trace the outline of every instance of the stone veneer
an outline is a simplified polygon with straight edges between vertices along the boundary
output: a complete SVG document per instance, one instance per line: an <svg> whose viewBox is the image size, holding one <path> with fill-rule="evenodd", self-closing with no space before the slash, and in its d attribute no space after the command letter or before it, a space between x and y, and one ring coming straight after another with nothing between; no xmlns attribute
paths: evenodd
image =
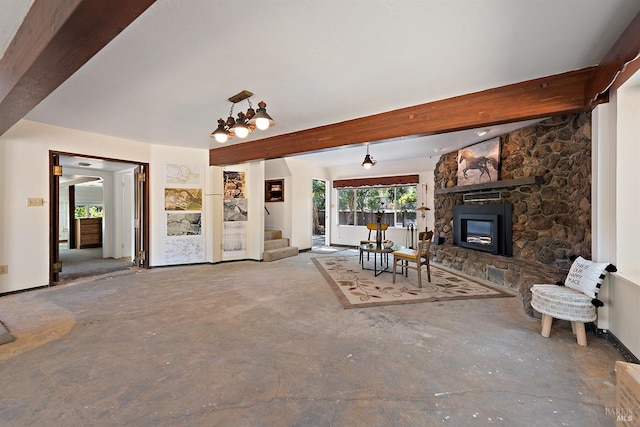
<svg viewBox="0 0 640 427"><path fill-rule="evenodd" d="M518 290L526 312L532 316L530 286L535 283L553 283L564 278L571 264L569 256L576 254L591 259L591 112L549 118L539 123L501 136L501 162L499 174L501 180L510 180L534 176L541 177L542 183L487 190L500 192L501 200L474 203L505 203L513 205L513 259L452 246L453 205L463 204L463 192L436 194L434 202L435 234L445 238L445 245L433 245L433 260L473 275ZM456 187L457 151L441 156L434 173L435 189Z"/></svg>

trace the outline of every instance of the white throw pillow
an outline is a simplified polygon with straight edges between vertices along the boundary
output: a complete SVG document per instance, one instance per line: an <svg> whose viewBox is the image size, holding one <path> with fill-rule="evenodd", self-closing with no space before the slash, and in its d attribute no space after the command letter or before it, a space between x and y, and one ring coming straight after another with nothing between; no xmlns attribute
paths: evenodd
<svg viewBox="0 0 640 427"><path fill-rule="evenodd" d="M607 272L608 263L598 263L587 260L579 256L573 263L565 281L565 286L579 291L592 298L596 298L598 292Z"/></svg>

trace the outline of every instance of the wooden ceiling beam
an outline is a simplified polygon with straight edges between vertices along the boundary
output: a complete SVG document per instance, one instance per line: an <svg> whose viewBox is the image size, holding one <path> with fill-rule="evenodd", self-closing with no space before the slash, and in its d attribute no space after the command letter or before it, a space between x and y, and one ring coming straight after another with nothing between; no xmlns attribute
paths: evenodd
<svg viewBox="0 0 640 427"><path fill-rule="evenodd" d="M579 70L532 80L451 98L400 109L342 122L238 144L229 145L210 150L210 165L221 166L268 159L280 158L292 155L330 149L338 147L415 136L425 136L551 116L588 110L592 108L586 101L586 85L596 68L592 67Z"/></svg>
<svg viewBox="0 0 640 427"><path fill-rule="evenodd" d="M587 98L588 102L593 103L597 102L600 98L608 98L608 92L610 88L617 88L634 74L640 67L640 13L638 13L613 46L601 61L589 82L587 86Z"/></svg>
<svg viewBox="0 0 640 427"><path fill-rule="evenodd" d="M102 0L35 0L16 34L0 60L0 136L28 113L115 37L149 7L156 0L130 0L124 1Z"/></svg>

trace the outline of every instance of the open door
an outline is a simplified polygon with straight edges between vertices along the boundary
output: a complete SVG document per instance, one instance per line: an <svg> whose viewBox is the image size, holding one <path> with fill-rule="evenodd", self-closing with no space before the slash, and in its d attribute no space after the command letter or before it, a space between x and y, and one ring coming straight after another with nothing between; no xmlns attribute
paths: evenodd
<svg viewBox="0 0 640 427"><path fill-rule="evenodd" d="M135 254L134 263L136 267L149 268L149 260L147 255L149 243L148 220L148 206L149 200L148 191L148 168L143 165L139 165L135 170L134 174L135 180L134 202L135 220Z"/></svg>
<svg viewBox="0 0 640 427"><path fill-rule="evenodd" d="M104 171L113 173L128 171L130 179L129 190L122 193L131 198L121 203L128 212L128 221L124 219L107 231L111 237L111 245L115 245L115 235L125 236L121 244L129 249L118 252L115 246L110 246L112 254L118 254L118 262L123 252L132 255L127 266L131 266L131 258L135 267L149 268L149 199L148 164L125 160L106 158L79 154L50 151L50 271L49 286L58 284L70 275L78 275L78 262L74 259L72 268L65 273L62 261L67 262L72 255L60 252L61 209L60 211L61 196L60 185L69 187L69 239L70 249L77 249L73 241L75 195L74 186L69 184L69 180L65 180L63 168L70 169L87 168L87 171ZM80 268L80 274L92 275L93 271ZM93 260L82 256L80 262ZM110 210L112 218L115 218L117 214ZM114 264L110 263L108 268L114 268ZM92 163L91 168L83 163ZM117 270L122 265L116 265ZM99 266L95 271L101 271Z"/></svg>
<svg viewBox="0 0 640 427"><path fill-rule="evenodd" d="M312 247L321 247L327 245L326 236L326 187L327 189L326 181L313 178L312 183Z"/></svg>
<svg viewBox="0 0 640 427"><path fill-rule="evenodd" d="M61 270L61 264L59 254L59 182L62 171L60 164L60 156L55 153L51 153L50 158L50 193L49 197L50 203L50 222L49 226L50 230L50 272L49 285L52 286L59 280L59 274Z"/></svg>

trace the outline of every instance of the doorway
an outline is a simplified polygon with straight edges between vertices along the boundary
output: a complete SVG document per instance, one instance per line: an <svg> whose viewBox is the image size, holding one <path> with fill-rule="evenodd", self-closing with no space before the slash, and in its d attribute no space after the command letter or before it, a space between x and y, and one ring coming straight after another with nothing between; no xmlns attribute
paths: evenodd
<svg viewBox="0 0 640 427"><path fill-rule="evenodd" d="M312 180L312 248L328 246L327 237L326 202L327 198L326 194L327 188L327 184L325 180L315 179Z"/></svg>
<svg viewBox="0 0 640 427"><path fill-rule="evenodd" d="M104 158L71 153L50 152L51 173L50 186L51 206L50 217L50 285L59 284L86 277L139 267L148 268L148 183L145 178L149 165L125 160Z"/></svg>

